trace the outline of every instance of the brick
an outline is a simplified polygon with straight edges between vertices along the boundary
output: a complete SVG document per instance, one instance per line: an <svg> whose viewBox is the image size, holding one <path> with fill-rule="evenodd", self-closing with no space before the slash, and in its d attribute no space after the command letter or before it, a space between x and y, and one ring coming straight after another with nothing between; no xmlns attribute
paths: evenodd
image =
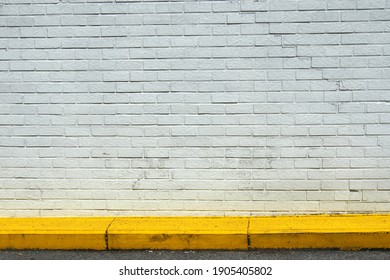
<svg viewBox="0 0 390 280"><path fill-rule="evenodd" d="M152 3L132 3L128 10L128 13L133 14L144 14L155 13L156 11L156 6Z"/></svg>
<svg viewBox="0 0 390 280"><path fill-rule="evenodd" d="M219 2L215 2L214 4L213 2L212 11L215 12L237 12L239 9L239 3L231 2L230 3L226 2L227 3L222 2L218 3Z"/></svg>
<svg viewBox="0 0 390 280"><path fill-rule="evenodd" d="M273 80L295 80L295 73L294 71L284 70L273 70L275 71L270 70L272 71L267 71L267 74L268 80L272 81Z"/></svg>
<svg viewBox="0 0 390 280"><path fill-rule="evenodd" d="M269 30L269 28L267 24L243 24L241 25L240 26L241 34L244 35L251 35L268 34ZM259 45L262 41L260 40L263 38L256 38L256 43L257 41ZM276 40L276 38L274 37L268 37L269 41L272 39Z"/></svg>
<svg viewBox="0 0 390 280"><path fill-rule="evenodd" d="M51 27L47 28L47 37L50 38L64 38L73 37L76 31L71 27ZM87 29L86 27L84 28L80 28L79 30L82 30ZM79 32L81 31L77 31ZM100 34L100 31L99 32Z"/></svg>
<svg viewBox="0 0 390 280"><path fill-rule="evenodd" d="M33 38L29 39L30 38L26 39L25 37L22 39L15 39L8 40L8 48L11 49L32 49L34 45L34 41ZM40 36L38 33L36 36ZM5 49L5 45L4 48L2 49ZM24 34L23 36L25 36Z"/></svg>
<svg viewBox="0 0 390 280"><path fill-rule="evenodd" d="M192 26L190 25L184 27L184 34L187 36L194 36L211 35L212 31L212 26L206 26L196 25ZM159 33L159 27L157 30L158 35L182 35L183 33L182 29L181 28L179 29L180 31L173 34L167 34L167 31L163 32L161 29ZM169 30L171 30L175 27L172 27L170 25Z"/></svg>
<svg viewBox="0 0 390 280"><path fill-rule="evenodd" d="M15 16L19 14L19 11L18 6L12 5L4 5L4 3L2 3L2 11L4 14L5 15L15 15ZM23 5L22 7L23 7L27 6L28 7L27 5ZM19 4L21 4L20 2Z"/></svg>
<svg viewBox="0 0 390 280"><path fill-rule="evenodd" d="M129 54L128 50L103 50L102 53L102 58L105 59L110 59L108 60L117 59L125 59L129 58Z"/></svg>
<svg viewBox="0 0 390 280"><path fill-rule="evenodd" d="M284 68L301 69L310 68L311 66L311 59L305 58L284 58L283 61L283 66ZM313 77L313 79L317 79L321 78L320 73L316 72L317 75L309 75L309 77L306 76L308 75L302 75L308 71L305 72L301 71L297 71L296 74L296 78L307 79L311 79L309 78Z"/></svg>
<svg viewBox="0 0 390 280"><path fill-rule="evenodd" d="M327 6L328 10L352 10L356 9L356 1L354 0L329 0L331 1L327 1Z"/></svg>
<svg viewBox="0 0 390 280"><path fill-rule="evenodd" d="M32 26L34 25L34 21L33 17L18 17L10 16L6 18L6 23L8 27L19 27L28 26Z"/></svg>
<svg viewBox="0 0 390 280"><path fill-rule="evenodd" d="M390 133L389 129L390 127L386 125L367 125L366 130L367 135L379 135L388 134Z"/></svg>
<svg viewBox="0 0 390 280"><path fill-rule="evenodd" d="M89 15L86 17L87 21L87 25L96 26L100 26L115 25L115 16L107 15Z"/></svg>
<svg viewBox="0 0 390 280"><path fill-rule="evenodd" d="M298 1L296 0L280 0L276 2L270 2L269 5L269 10L272 11L294 11L298 10Z"/></svg>
<svg viewBox="0 0 390 280"><path fill-rule="evenodd" d="M79 15L76 16L72 15L66 16L68 15L61 15L61 25L66 26L86 26L87 24L87 17Z"/></svg>
<svg viewBox="0 0 390 280"><path fill-rule="evenodd" d="M184 10L184 5L181 3L173 3L165 4L167 3L162 3L157 5L156 6L156 12L159 13L182 13Z"/></svg>
<svg viewBox="0 0 390 280"><path fill-rule="evenodd" d="M249 104L250 105L227 105L226 108L226 114L249 114L253 113L253 106Z"/></svg>
<svg viewBox="0 0 390 280"><path fill-rule="evenodd" d="M281 127L281 135L286 136L304 136L308 135L308 128L299 126L300 127Z"/></svg>
<svg viewBox="0 0 390 280"><path fill-rule="evenodd" d="M240 3L240 10L243 12L249 12L260 11L264 11L268 10L268 6L269 7L267 2L260 2L246 1Z"/></svg>
<svg viewBox="0 0 390 280"><path fill-rule="evenodd" d="M215 35L239 35L240 33L240 26L236 25L227 25L225 26L213 26L212 30L212 34Z"/></svg>
<svg viewBox="0 0 390 280"><path fill-rule="evenodd" d="M21 38L33 37L34 38L43 38L47 37L47 33L46 29L29 27L21 27L20 30L20 34Z"/></svg>
<svg viewBox="0 0 390 280"><path fill-rule="evenodd" d="M255 21L255 15L253 14L239 14L241 15L235 14L228 14L227 19L227 23L230 24L247 24L254 23Z"/></svg>
<svg viewBox="0 0 390 280"><path fill-rule="evenodd" d="M358 0L357 3L357 9L365 9L363 10L370 9L381 9L385 8L386 4L385 0L375 0L368 2L367 2L363 0Z"/></svg>
<svg viewBox="0 0 390 280"><path fill-rule="evenodd" d="M101 6L100 10L102 14L126 14L129 10L129 6L125 4L106 4Z"/></svg>
<svg viewBox="0 0 390 280"><path fill-rule="evenodd" d="M312 59L312 67L319 68L336 68L339 66L339 62L338 58L331 57L327 57L319 58L315 57L313 58Z"/></svg>
<svg viewBox="0 0 390 280"><path fill-rule="evenodd" d="M295 45L293 46L300 45L338 45L340 42L340 35L334 34L319 34L321 35L314 34L308 35L304 34L302 34L297 35L287 35L283 36L283 44L287 46L290 45ZM344 44L345 42L345 38L343 42ZM342 35L345 36L347 35Z"/></svg>
<svg viewBox="0 0 390 280"><path fill-rule="evenodd" d="M143 24L146 25L168 25L170 22L171 17L168 15L160 14L162 15L144 15L143 18Z"/></svg>
<svg viewBox="0 0 390 280"><path fill-rule="evenodd" d="M59 5L50 5L46 7L46 12L48 15L53 14L60 15L65 14L71 14L73 13L73 9L71 5L67 5L61 4Z"/></svg>
<svg viewBox="0 0 390 280"><path fill-rule="evenodd" d="M369 14L368 11L360 12L361 15L364 15L364 19L368 20L370 19L374 21L379 21L388 20L389 18L389 16L386 10L374 10L376 11L371 11Z"/></svg>
<svg viewBox="0 0 390 280"><path fill-rule="evenodd" d="M316 10L325 10L327 6L327 1L321 0L309 1L311 0L305 0L303 1L299 1L298 4L298 10L311 10L309 11Z"/></svg>
<svg viewBox="0 0 390 280"><path fill-rule="evenodd" d="M81 5L74 5L73 8L73 13L76 14L99 14L100 12L99 6L95 5L85 5L79 4Z"/></svg>
<svg viewBox="0 0 390 280"><path fill-rule="evenodd" d="M172 14L171 17L170 23L173 25L185 25L196 24L199 22L199 18L198 15L194 14L186 13L184 14ZM207 15L206 18L207 19L208 19Z"/></svg>
<svg viewBox="0 0 390 280"><path fill-rule="evenodd" d="M292 158L303 158L307 156L307 151L302 149L284 148L282 148L280 152L281 153L281 157Z"/></svg>
<svg viewBox="0 0 390 280"><path fill-rule="evenodd" d="M307 200L312 200L327 201L331 201L335 199L335 193L330 191L310 191L312 192L307 192Z"/></svg>
<svg viewBox="0 0 390 280"><path fill-rule="evenodd" d="M206 14L208 15L203 14L199 14L198 18L198 22L201 24L223 24L227 23L227 18L226 14L223 14L215 13L213 14Z"/></svg>
<svg viewBox="0 0 390 280"><path fill-rule="evenodd" d="M186 13L209 13L211 10L212 12L212 3L202 2L185 2L184 5L184 9Z"/></svg>
<svg viewBox="0 0 390 280"><path fill-rule="evenodd" d="M367 21L370 19L370 15L369 11L345 11L341 12L341 17L342 21Z"/></svg>
<svg viewBox="0 0 390 280"><path fill-rule="evenodd" d="M44 15L46 16L34 16L34 25L37 26L57 26L61 25L61 19L60 15L56 15L52 16L53 15L48 16Z"/></svg>
<svg viewBox="0 0 390 280"><path fill-rule="evenodd" d="M252 134L252 129L248 127L231 127L231 126L226 128L226 135L230 136L251 136Z"/></svg>

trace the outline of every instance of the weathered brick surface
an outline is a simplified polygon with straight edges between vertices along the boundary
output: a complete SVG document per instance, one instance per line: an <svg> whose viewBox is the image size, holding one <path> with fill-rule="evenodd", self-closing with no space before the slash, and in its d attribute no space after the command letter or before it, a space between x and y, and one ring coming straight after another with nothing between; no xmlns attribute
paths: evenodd
<svg viewBox="0 0 390 280"><path fill-rule="evenodd" d="M390 4L384 0L234 0L230 1L84 0L0 0L0 216L107 215L239 215L278 213L361 212L390 212L390 70Z"/></svg>

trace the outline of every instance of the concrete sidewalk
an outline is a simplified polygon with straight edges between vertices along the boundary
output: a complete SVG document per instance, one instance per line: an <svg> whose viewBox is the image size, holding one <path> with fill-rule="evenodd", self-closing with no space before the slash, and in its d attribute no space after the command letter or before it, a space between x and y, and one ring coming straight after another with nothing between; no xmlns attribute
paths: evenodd
<svg viewBox="0 0 390 280"><path fill-rule="evenodd" d="M0 249L63 249L67 250L80 249L100 250L129 249L206 250L245 250L270 248L274 249L281 248L297 249L302 248L326 248L349 249L376 248L382 249L390 248L390 215L308 215L302 216L242 217L107 217L47 218L0 218Z"/></svg>

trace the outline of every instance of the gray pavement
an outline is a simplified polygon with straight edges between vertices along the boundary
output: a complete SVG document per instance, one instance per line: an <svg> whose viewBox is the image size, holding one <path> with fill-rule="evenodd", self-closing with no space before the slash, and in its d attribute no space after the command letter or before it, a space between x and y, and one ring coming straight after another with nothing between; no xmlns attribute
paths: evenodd
<svg viewBox="0 0 390 280"><path fill-rule="evenodd" d="M390 260L390 250L369 250L351 251L329 250L273 250L231 251L187 251L133 250L92 251L88 251L74 250L70 251L52 250L0 250L0 260L230 260L310 260Z"/></svg>

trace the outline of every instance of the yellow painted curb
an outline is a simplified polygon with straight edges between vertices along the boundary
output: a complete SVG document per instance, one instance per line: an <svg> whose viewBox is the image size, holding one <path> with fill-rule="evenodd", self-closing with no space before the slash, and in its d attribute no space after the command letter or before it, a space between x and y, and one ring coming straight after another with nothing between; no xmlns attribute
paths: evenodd
<svg viewBox="0 0 390 280"><path fill-rule="evenodd" d="M89 218L0 218L0 249L81 249L106 250L106 230L114 218Z"/></svg>
<svg viewBox="0 0 390 280"><path fill-rule="evenodd" d="M312 216L290 216L268 217L255 217L250 219L249 236L250 249L271 248L326 248L349 249L378 248L390 248L390 215L314 215Z"/></svg>
<svg viewBox="0 0 390 280"><path fill-rule="evenodd" d="M108 231L108 249L171 249L175 250L192 249L225 249L229 250L238 249L248 249L247 238L248 226L249 218L235 217L152 217L150 218L123 218L117 219L113 222Z"/></svg>
<svg viewBox="0 0 390 280"><path fill-rule="evenodd" d="M173 250L194 249L210 249L241 250L267 248L337 248L341 249L390 248L390 215L307 215L305 216L245 217L114 217L44 218L0 218L0 249L92 249L96 250L117 249L169 249Z"/></svg>

